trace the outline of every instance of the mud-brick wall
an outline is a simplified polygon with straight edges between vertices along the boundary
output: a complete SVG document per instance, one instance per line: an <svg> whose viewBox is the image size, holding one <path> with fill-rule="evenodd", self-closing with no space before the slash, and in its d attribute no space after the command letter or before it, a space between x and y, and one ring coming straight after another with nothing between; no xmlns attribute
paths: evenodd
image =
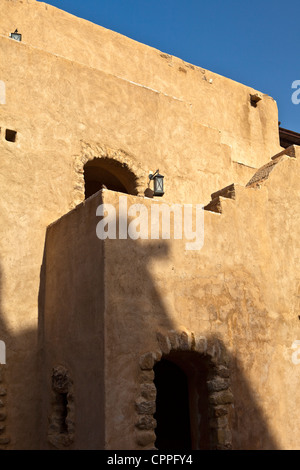
<svg viewBox="0 0 300 470"><path fill-rule="evenodd" d="M91 197L87 203L81 205L48 228L43 269L42 295L43 308L40 319L39 334L43 353L41 358L42 364L41 412L42 417L41 430L42 439L41 448L90 449L103 448L105 428L104 365L104 350L105 346L104 331L104 261L103 244L96 236L94 224L96 209L100 202L100 197Z"/></svg>

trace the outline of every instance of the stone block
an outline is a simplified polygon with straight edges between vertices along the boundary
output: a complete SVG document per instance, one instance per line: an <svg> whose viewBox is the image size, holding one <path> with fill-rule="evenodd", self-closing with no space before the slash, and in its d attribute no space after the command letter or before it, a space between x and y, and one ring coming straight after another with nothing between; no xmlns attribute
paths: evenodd
<svg viewBox="0 0 300 470"><path fill-rule="evenodd" d="M208 381L207 384L209 392L221 391L224 390L228 389L229 385L229 381L228 379L218 378L218 377Z"/></svg>
<svg viewBox="0 0 300 470"><path fill-rule="evenodd" d="M154 379L155 375L153 369L149 369L151 370L142 370L139 376L139 379L140 383L152 383Z"/></svg>
<svg viewBox="0 0 300 470"><path fill-rule="evenodd" d="M136 409L139 414L154 414L156 410L156 405L155 401L149 401L142 398L138 398L136 401Z"/></svg>
<svg viewBox="0 0 300 470"><path fill-rule="evenodd" d="M156 425L156 420L150 415L140 415L135 425L138 429L143 430L151 430L155 429Z"/></svg>
<svg viewBox="0 0 300 470"><path fill-rule="evenodd" d="M233 396L231 391L229 390L222 390L224 391L215 392L209 395L209 403L213 404L218 405L230 404L233 403Z"/></svg>
<svg viewBox="0 0 300 470"><path fill-rule="evenodd" d="M156 437L155 433L152 431L139 431L137 435L137 442L140 446L144 447L151 444L154 444Z"/></svg>
<svg viewBox="0 0 300 470"><path fill-rule="evenodd" d="M147 400L154 401L156 398L156 393L157 393L155 385L150 383L146 383L141 385L141 395Z"/></svg>
<svg viewBox="0 0 300 470"><path fill-rule="evenodd" d="M153 369L155 362L155 358L152 352L150 352L141 356L139 362L140 368L143 370L149 370Z"/></svg>
<svg viewBox="0 0 300 470"><path fill-rule="evenodd" d="M160 347L163 354L169 354L169 353L171 349L171 344L169 339L168 336L158 332L157 335L157 339Z"/></svg>

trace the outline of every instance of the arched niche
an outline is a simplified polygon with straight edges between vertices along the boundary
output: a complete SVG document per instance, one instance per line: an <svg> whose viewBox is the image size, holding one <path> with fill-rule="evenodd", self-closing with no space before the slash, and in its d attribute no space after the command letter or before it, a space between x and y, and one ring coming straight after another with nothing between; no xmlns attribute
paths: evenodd
<svg viewBox="0 0 300 470"><path fill-rule="evenodd" d="M85 196L86 199L105 187L110 190L128 194L136 195L138 194L136 181L136 177L126 164L122 163L110 158L95 158L87 162L84 166Z"/></svg>

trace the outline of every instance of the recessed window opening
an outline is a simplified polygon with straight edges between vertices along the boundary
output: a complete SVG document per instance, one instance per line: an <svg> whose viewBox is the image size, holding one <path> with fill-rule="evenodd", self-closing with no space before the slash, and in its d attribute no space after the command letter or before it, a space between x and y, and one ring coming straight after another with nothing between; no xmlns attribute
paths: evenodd
<svg viewBox="0 0 300 470"><path fill-rule="evenodd" d="M6 129L5 136L6 141L13 142L17 141L16 140L17 132L13 130L9 129Z"/></svg>

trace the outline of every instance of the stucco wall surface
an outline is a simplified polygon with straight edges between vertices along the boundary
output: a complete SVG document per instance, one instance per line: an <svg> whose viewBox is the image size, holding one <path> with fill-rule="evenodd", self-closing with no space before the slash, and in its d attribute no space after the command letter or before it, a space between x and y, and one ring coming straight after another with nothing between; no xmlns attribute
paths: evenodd
<svg viewBox="0 0 300 470"><path fill-rule="evenodd" d="M6 448L32 449L40 445L40 361L43 351L40 336L44 312L43 277L46 228L84 201L84 165L97 157L120 163L136 176L137 200L141 201L148 186L148 173L158 168L165 176L165 203L208 204L213 192L233 183L244 186L258 169L280 151L276 102L268 95L196 66L40 2L32 0L1 0L0 5L0 218L0 339L5 341L7 354L5 370L5 425L10 437L0 442ZM209 300L204 282L198 290L199 277L193 264L201 265L208 286L216 276L223 280L225 269L233 278L241 270L260 289L259 306L277 315L288 311L289 294L294 291L294 263L284 264L293 257L296 227L297 176L290 186L281 192L273 187L272 204L266 207L260 198L248 194L266 194L268 181L260 191L249 188L239 196L246 201L228 217L225 212L237 201L225 200L223 214L206 214L208 235L205 243L212 244L206 255L202 249L199 255L165 243L144 246L145 240L129 246L130 250L118 253L118 240L109 256L125 260L116 274L119 278L115 295L125 298L124 308L129 310L131 294L130 276L121 274L126 267L138 272L128 255L140 249L147 262L142 263L141 287L149 270L154 277L143 295L143 309L150 309L152 317L143 316L154 335L158 324L165 328L175 322L195 329L195 299L203 294L205 305ZM288 275L279 275L280 288L274 294L269 263L273 250L277 249L274 269L288 269ZM284 251L268 239L273 231L284 238ZM237 236L238 232L249 250L249 257L243 258ZM157 287L167 275L169 292L156 294ZM9 36L17 27L22 36L22 42L13 41ZM107 437L107 446L118 444L110 430ZM216 267L211 259L217 245L220 250ZM154 313L152 295L158 296L160 308ZM256 107L251 105L250 97L254 94L261 98ZM15 142L7 138L7 131L17 132ZM250 254L254 247L255 262L250 270ZM113 274L108 269L106 286L110 285ZM227 268L227 252L235 262ZM126 437L122 445L131 446L131 437ZM204 324L210 324L206 313L202 313ZM273 180L281 166L277 165L272 174ZM253 220L254 237L248 225ZM278 231L285 223L287 231ZM292 199L284 199L288 191ZM141 256L133 256L136 263ZM175 255L178 267L172 261Z"/></svg>

